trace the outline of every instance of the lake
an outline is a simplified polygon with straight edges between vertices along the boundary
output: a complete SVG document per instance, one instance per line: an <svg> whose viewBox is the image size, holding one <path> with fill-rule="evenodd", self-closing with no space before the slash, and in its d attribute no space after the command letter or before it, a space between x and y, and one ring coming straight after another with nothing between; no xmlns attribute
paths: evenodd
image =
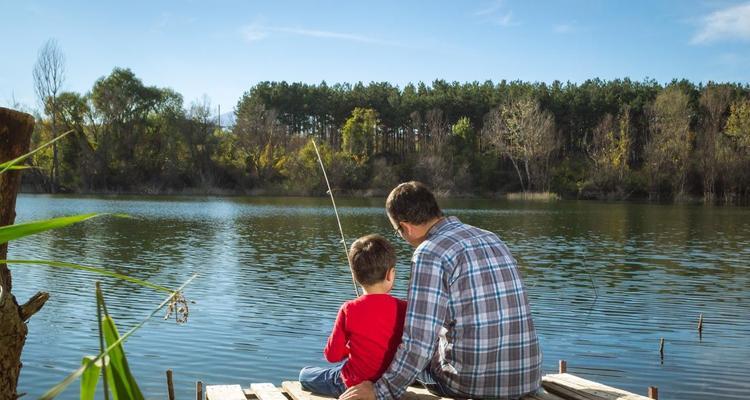
<svg viewBox="0 0 750 400"><path fill-rule="evenodd" d="M533 202L470 199L440 201L445 213L498 234L508 245L520 263L542 345L545 373L556 372L558 359L567 359L569 372L644 395L649 385L658 386L661 399L745 399L750 390L750 208L561 201ZM178 399L194 398L196 379L209 384L242 384L295 380L301 366L324 364L322 350L340 304L354 294L333 211L327 198L80 197L21 195L17 205L17 222L89 212L127 213L132 219L105 217L11 243L9 258L55 259L96 266L175 288L196 272L200 275L184 292L191 303L189 323L182 325L155 316L125 344L130 364L147 398L166 399L165 369L173 368ZM165 298L165 293L90 273L42 267L12 266L14 293L21 303L40 289L52 296L44 308L30 320L19 391L34 399L76 369L84 355L98 353L98 343L94 284L101 279L109 310L122 333L146 317ZM348 241L368 233L381 233L396 245L398 253L396 296L405 297L411 248L396 238L384 214L384 199L340 199L336 201ZM77 382L59 398L74 399L79 395ZM705 315L702 339L697 332L699 314ZM664 360L659 354L659 338L665 338Z"/></svg>

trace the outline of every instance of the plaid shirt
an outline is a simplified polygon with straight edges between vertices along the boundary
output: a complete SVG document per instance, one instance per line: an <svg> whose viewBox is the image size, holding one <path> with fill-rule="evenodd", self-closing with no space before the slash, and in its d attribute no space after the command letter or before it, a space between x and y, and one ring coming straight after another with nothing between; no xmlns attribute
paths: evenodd
<svg viewBox="0 0 750 400"><path fill-rule="evenodd" d="M389 368L375 384L376 398L380 400L400 398L419 372L429 367L439 381L456 393L465 394L467 398L487 398L514 399L540 388L542 357L527 298L516 262L506 245L493 233L462 223L455 216L442 219L431 228L424 242L415 250L412 260L412 270L402 342Z"/></svg>

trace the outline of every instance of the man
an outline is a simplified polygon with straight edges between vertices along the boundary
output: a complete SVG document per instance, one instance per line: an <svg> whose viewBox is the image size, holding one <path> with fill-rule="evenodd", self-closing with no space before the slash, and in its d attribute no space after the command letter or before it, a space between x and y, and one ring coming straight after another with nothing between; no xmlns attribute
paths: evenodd
<svg viewBox="0 0 750 400"><path fill-rule="evenodd" d="M350 388L339 398L343 400L384 400L399 399L413 381L417 380L435 394L443 397L514 399L539 389L541 380L541 353L525 291L515 260L506 246L495 234L460 222L456 217L444 217L432 193L420 182L406 182L395 187L386 201L387 214L397 234L416 248L412 258L412 271L407 300L407 308L401 345L388 369L376 383L366 381Z"/></svg>

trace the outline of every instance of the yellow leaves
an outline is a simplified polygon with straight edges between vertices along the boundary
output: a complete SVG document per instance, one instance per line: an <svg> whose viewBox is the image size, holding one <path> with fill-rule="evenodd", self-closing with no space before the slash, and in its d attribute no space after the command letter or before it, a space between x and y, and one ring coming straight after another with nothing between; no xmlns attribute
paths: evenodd
<svg viewBox="0 0 750 400"><path fill-rule="evenodd" d="M750 99L733 103L730 107L730 114L726 124L725 133L728 136L733 139L737 146L744 148L750 148Z"/></svg>

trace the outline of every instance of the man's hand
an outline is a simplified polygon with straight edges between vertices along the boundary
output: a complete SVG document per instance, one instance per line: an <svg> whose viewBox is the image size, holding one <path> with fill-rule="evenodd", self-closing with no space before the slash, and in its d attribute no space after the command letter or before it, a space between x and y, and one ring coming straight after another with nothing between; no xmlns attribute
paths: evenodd
<svg viewBox="0 0 750 400"><path fill-rule="evenodd" d="M340 396L339 395L339 400L376 400L375 392L373 384L371 381L364 381L349 388Z"/></svg>

